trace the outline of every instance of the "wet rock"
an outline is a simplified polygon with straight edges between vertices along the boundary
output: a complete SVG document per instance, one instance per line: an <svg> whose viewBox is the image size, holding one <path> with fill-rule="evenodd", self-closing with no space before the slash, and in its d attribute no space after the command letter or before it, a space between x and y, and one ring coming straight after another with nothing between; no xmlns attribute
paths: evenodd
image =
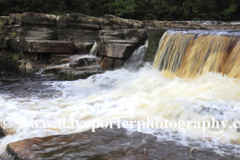
<svg viewBox="0 0 240 160"><path fill-rule="evenodd" d="M74 47L73 42L62 41L46 40L27 40L25 41L21 41L21 43L19 47L24 51L26 52L41 53L73 53L74 51Z"/></svg>
<svg viewBox="0 0 240 160"><path fill-rule="evenodd" d="M103 72L97 69L90 69L88 68L84 69L81 67L78 68L78 67L74 70L70 69L65 69L60 71L58 75L58 78L62 80L70 80L85 79L92 75L101 73Z"/></svg>
<svg viewBox="0 0 240 160"><path fill-rule="evenodd" d="M57 17L54 15L39 13L27 12L23 12L22 16L21 17L21 23L22 25L33 24L43 25L56 26L57 24Z"/></svg>
<svg viewBox="0 0 240 160"><path fill-rule="evenodd" d="M9 38L4 36L0 36L0 48L9 49L10 47L10 39Z"/></svg>
<svg viewBox="0 0 240 160"><path fill-rule="evenodd" d="M113 67L114 63L114 59L113 58L105 57L104 57L100 64L101 67L105 69L113 69L114 65Z"/></svg>
<svg viewBox="0 0 240 160"><path fill-rule="evenodd" d="M0 126L0 138L2 138L6 136L6 132L4 130L2 126Z"/></svg>
<svg viewBox="0 0 240 160"><path fill-rule="evenodd" d="M127 60L125 59L114 59L114 60L113 64L114 62L113 69L119 69L123 67Z"/></svg>
<svg viewBox="0 0 240 160"><path fill-rule="evenodd" d="M43 69L44 69L44 72L42 73L47 74L57 74L61 71L65 69L68 69L69 65L67 64L63 65L65 64L61 65L49 66L45 66Z"/></svg>
<svg viewBox="0 0 240 160"><path fill-rule="evenodd" d="M73 54L51 54L51 55L48 61L49 63L55 65L59 65L63 64L70 63L70 56Z"/></svg>
<svg viewBox="0 0 240 160"><path fill-rule="evenodd" d="M155 56L159 43L160 40L162 36L167 29L162 28L160 29L152 28L148 28L146 31L147 37L149 44L148 42L148 47L146 51L145 58L144 56L145 61L152 62L154 61Z"/></svg>
<svg viewBox="0 0 240 160"><path fill-rule="evenodd" d="M78 56L76 57L72 56L72 58L71 56L72 60L69 65L69 67L72 67L73 68L87 66L98 65L98 60L97 58L93 56L83 57L78 57Z"/></svg>
<svg viewBox="0 0 240 160"><path fill-rule="evenodd" d="M67 135L62 135L39 138L28 139L8 144L7 148L7 152L11 155L13 160L22 159L28 160L33 159L65 159L98 159L96 160L115 159L137 160L140 159L144 160L155 159L165 159L172 160L183 159L185 160L200 159L198 158L211 160L220 159L238 159L231 156L222 156L214 152L213 149L195 149L194 146L189 146L181 145L181 143L176 143L173 141L169 141L165 140L159 141L156 136L137 132L129 133L124 129L113 126L113 128L101 129L96 129L96 132L87 131L85 132Z"/></svg>
<svg viewBox="0 0 240 160"><path fill-rule="evenodd" d="M111 43L107 43L101 48L105 48L104 49L100 49L98 50L100 55L103 56L105 56L113 58L127 58L131 57L132 54L135 49L136 45L134 44L127 44Z"/></svg>
<svg viewBox="0 0 240 160"><path fill-rule="evenodd" d="M26 72L33 72L34 71L34 67L33 66L30 62L26 62L25 69L26 67Z"/></svg>
<svg viewBox="0 0 240 160"><path fill-rule="evenodd" d="M92 42L81 42L77 43L74 43L74 46L76 50L75 51L76 53L87 54L89 53L94 43Z"/></svg>

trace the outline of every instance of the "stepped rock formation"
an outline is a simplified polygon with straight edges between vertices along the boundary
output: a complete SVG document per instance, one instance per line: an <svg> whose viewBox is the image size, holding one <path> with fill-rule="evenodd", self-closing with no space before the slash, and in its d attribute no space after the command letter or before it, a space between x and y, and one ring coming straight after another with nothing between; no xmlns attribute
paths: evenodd
<svg viewBox="0 0 240 160"><path fill-rule="evenodd" d="M149 47L146 52L145 60L152 62L156 52L159 40L164 32L169 28L194 29L214 29L218 28L225 29L236 29L240 28L240 25L231 23L228 24L220 21L215 23L195 21L197 22L187 21L161 21L149 20L141 21L121 18L111 15L106 15L102 17L93 17L77 13L58 16L39 13L25 12L21 14L16 13L0 17L1 24L0 29L0 47L2 51L0 55L1 59L9 60L15 64L20 64L19 60L23 60L25 64L29 61L32 66L32 71L37 71L41 67L58 65L66 63L66 59L75 54L88 54L92 47L94 42L96 41L98 46L97 56L99 57L99 63L103 69L114 69L121 68L126 61L132 54L135 49L144 44L145 40L149 38ZM22 70L27 70L25 65L21 65ZM69 56L61 56L61 54L67 55Z"/></svg>

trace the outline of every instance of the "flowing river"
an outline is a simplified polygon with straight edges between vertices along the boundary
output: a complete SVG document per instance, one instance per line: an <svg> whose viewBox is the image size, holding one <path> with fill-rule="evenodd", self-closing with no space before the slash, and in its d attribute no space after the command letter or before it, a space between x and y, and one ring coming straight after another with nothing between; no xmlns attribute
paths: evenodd
<svg viewBox="0 0 240 160"><path fill-rule="evenodd" d="M240 90L238 48L239 45L238 38L219 35L198 35L190 33L174 32L166 32L159 44L159 48L153 65L147 63L139 70L134 72L123 68L118 70L110 71L87 78L74 81L57 81L56 77L37 74L23 74L9 67L7 62L1 62L0 71L0 118L3 122L2 123L6 128L7 136L0 140L0 152L2 157L5 157L5 150L8 143L29 138L81 132L93 128L93 125L85 125L84 122L89 122L97 127L97 122L124 121L133 122L133 125L127 125L128 132L139 131L158 136L158 141L167 140L184 145L192 145L196 148L201 149L206 149L210 148L220 155L228 155L239 156L240 140L240 131L238 128L240 124ZM73 121L78 125L73 127L68 125ZM66 123L65 127L59 127L59 123ZM31 123L38 122L38 126L33 127ZM46 122L49 127L43 126L42 122ZM147 121L151 121L149 126Z"/></svg>

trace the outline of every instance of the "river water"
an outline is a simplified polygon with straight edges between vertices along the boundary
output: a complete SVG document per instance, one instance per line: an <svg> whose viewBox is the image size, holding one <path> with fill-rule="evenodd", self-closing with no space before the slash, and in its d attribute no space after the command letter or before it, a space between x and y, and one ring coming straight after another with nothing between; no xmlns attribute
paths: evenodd
<svg viewBox="0 0 240 160"><path fill-rule="evenodd" d="M7 62L1 62L0 71L0 117L8 135L0 140L0 152L2 156L6 155L5 150L8 143L24 139L36 137L42 137L52 135L74 133L92 129L92 125L81 124L76 127L59 127L59 123L69 125L69 122L88 122L97 125L95 122L124 121L133 121L133 127L127 127L129 132L138 131L158 136L158 140L169 140L186 146L189 145L199 149L213 149L218 155L231 155L237 157L239 156L240 140L240 134L237 129L238 123L234 129L233 123L240 120L240 80L232 77L224 76L220 73L214 72L207 72L194 78L171 76L166 76L166 73L153 69L151 64L147 63L138 71L132 72L125 69L121 69L113 71L107 71L102 74L95 75L83 80L69 81L57 81L56 77L37 74L31 74L21 73L9 66ZM147 128L147 120L154 122L164 122L162 127L155 125ZM210 122L215 121L220 123L218 128L210 126L208 128L206 121ZM167 125L166 120L178 122L182 122L181 126ZM30 124L35 121L39 122L39 126L34 128ZM51 127L44 127L41 122L49 123ZM220 121L228 122L225 126L221 125ZM193 122L188 127L187 121Z"/></svg>

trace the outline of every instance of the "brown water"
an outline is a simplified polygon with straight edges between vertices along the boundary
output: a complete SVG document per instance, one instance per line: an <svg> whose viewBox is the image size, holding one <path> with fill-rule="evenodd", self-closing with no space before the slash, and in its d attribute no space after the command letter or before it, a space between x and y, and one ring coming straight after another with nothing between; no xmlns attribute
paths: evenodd
<svg viewBox="0 0 240 160"><path fill-rule="evenodd" d="M193 78L202 74L210 72L214 72L221 73L230 77L239 78L240 71L238 58L240 49L240 43L238 37L231 37L232 35L230 33L226 34L218 34L214 35L204 34L196 34L193 32L186 33L178 32L166 32L160 42L156 57L154 63L154 69L158 69L170 75L176 75L180 77L186 77Z"/></svg>
<svg viewBox="0 0 240 160"><path fill-rule="evenodd" d="M124 69L110 71L84 79L73 81L57 81L53 78L39 75L22 75L11 73L12 70L1 72L0 115L0 119L10 120L12 124L7 130L8 136L0 140L0 153L4 156L7 144L12 142L29 138L40 137L62 134L70 134L83 132L89 129L92 125L81 125L72 128L56 127L63 119L93 123L97 121L134 121L138 122L146 121L149 117L153 122L176 121L198 121L201 127L205 121L213 122L212 117L217 121L230 122L225 126L220 124L219 128L208 128L204 131L200 128L194 128L194 124L188 129L186 124L169 128L165 122L162 128L153 127L141 129L141 133L155 137L156 145L161 145L171 148L171 150L166 149L164 155L174 155L174 158L183 156L192 158L187 151L190 147L202 153L197 155L195 159L206 158L206 155L211 154L215 157L225 158L239 158L240 134L238 128L233 128L232 123L240 120L240 87L238 58L239 48L238 36L229 32L219 34L216 30L216 34L203 31L191 31L187 32L179 31L167 31L161 40L153 67L148 63L135 73ZM35 128L30 125L31 121L48 122L52 125L46 127L42 126ZM65 151L71 150L71 156L78 155L78 150L73 144L69 144ZM137 133L138 127L136 123L132 128L127 128L125 132ZM136 145L142 140L140 135L131 143ZM132 138L127 138L120 144L125 145ZM103 143L99 147L103 154L105 150L100 148L108 146ZM47 148L46 151L57 148L54 143L54 146ZM136 152L141 156L140 151L136 146ZM147 141L146 145L150 144L154 141ZM119 151L113 150L120 157ZM158 150L150 154L157 154ZM118 148L121 152L123 148ZM184 155L181 150L185 150Z"/></svg>

